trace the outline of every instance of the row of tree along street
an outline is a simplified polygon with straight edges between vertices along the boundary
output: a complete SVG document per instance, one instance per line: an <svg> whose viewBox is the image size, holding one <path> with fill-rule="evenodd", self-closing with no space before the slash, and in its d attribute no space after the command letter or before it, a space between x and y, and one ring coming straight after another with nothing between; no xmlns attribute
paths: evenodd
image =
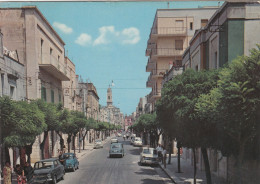
<svg viewBox="0 0 260 184"><path fill-rule="evenodd" d="M67 134L68 152L70 152L70 143L72 142L73 148L75 152L75 138L78 133L81 133L83 144L83 150L85 145L85 137L90 129L94 129L97 135L101 134L107 136L109 135L111 130L120 128L106 122L99 122L91 118L86 119L84 113L77 111L70 111L63 108L62 104L47 103L42 100L36 100L29 103L25 101L14 101L7 97L1 97L0 100L0 137L2 145L2 148L6 150L5 152L8 153L7 149L9 148L16 147L20 149L25 149L25 152L28 157L28 162L30 162L30 156L32 152L32 146L37 136L44 133L44 138L40 145L41 153L41 157L45 159L45 142L47 139L49 131L56 132L60 139L60 148L64 149L64 139L62 134ZM7 160L10 161L9 155L7 153ZM25 163L25 160L21 160L21 163Z"/></svg>
<svg viewBox="0 0 260 184"><path fill-rule="evenodd" d="M200 148L202 153L205 168L207 183L211 184L211 174L207 152L207 148L218 150L225 156L231 156L235 158L236 162L235 166L236 170L236 174L234 175L235 183L242 183L242 165L244 161L253 160L260 161L260 46L252 50L250 56L241 56L222 68L217 70L207 70L197 72L193 70L187 70L174 78L165 85L162 90L162 96L156 105L156 114L142 115L132 127L137 132L145 131L150 133L151 143L154 146L158 141L159 135L161 132L168 137L168 140L176 140L178 149L182 146L192 149L194 158L195 158L195 149ZM194 163L194 179L196 183L196 163Z"/></svg>

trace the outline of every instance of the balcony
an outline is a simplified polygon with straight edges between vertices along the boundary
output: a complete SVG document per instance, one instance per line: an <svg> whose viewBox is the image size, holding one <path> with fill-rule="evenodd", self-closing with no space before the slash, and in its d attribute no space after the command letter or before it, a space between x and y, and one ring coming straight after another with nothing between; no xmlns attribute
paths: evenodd
<svg viewBox="0 0 260 184"><path fill-rule="evenodd" d="M146 68L146 72L152 72L152 71L155 67L155 62L152 62L152 60L150 57L147 62Z"/></svg>
<svg viewBox="0 0 260 184"><path fill-rule="evenodd" d="M152 79L152 74L151 72L148 78L146 83L146 87L152 87L153 82Z"/></svg>
<svg viewBox="0 0 260 184"><path fill-rule="evenodd" d="M161 89L154 89L152 92L152 99L155 100L161 97Z"/></svg>
<svg viewBox="0 0 260 184"><path fill-rule="evenodd" d="M164 75L166 70L164 69L155 69L153 70L152 71L152 78L154 79L159 78L163 78Z"/></svg>
<svg viewBox="0 0 260 184"><path fill-rule="evenodd" d="M186 27L154 27L156 28L152 28L151 32L151 36L185 36L187 35L187 31Z"/></svg>
<svg viewBox="0 0 260 184"><path fill-rule="evenodd" d="M62 81L69 81L70 79L68 75L69 74L68 69L62 62L63 61L58 61L58 59L53 56L49 55L45 54L47 55L42 55L41 62L40 60L39 67L44 70L58 79Z"/></svg>
<svg viewBox="0 0 260 184"><path fill-rule="evenodd" d="M148 96L147 98L148 102L148 103L152 103L153 99L152 100L153 92L151 91Z"/></svg>
<svg viewBox="0 0 260 184"><path fill-rule="evenodd" d="M178 48L180 49L176 48L158 48L156 49L152 49L151 54L151 56L158 57L165 57L182 56L183 52L184 52L183 48Z"/></svg>
<svg viewBox="0 0 260 184"><path fill-rule="evenodd" d="M165 74L163 79L162 84L163 85L174 78L176 76L183 73L183 67L181 66L179 67L173 67Z"/></svg>

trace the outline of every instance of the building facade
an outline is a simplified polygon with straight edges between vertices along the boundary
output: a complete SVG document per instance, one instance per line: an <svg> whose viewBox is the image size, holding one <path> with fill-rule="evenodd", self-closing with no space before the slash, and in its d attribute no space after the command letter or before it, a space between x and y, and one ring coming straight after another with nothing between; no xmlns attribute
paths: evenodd
<svg viewBox="0 0 260 184"><path fill-rule="evenodd" d="M184 52L182 63L185 68L192 68L196 70L209 69L217 69L221 67L226 63L230 62L238 56L245 55L249 55L251 48L256 48L256 44L260 43L259 33L260 29L260 22L259 18L260 14L259 12L260 8L259 3L229 3L225 2L222 6L210 19L206 26L197 31L191 40L189 48Z"/></svg>
<svg viewBox="0 0 260 184"><path fill-rule="evenodd" d="M15 8L0 8L0 26L4 36L3 40L7 48L11 50L16 50L19 60L25 67L26 89L26 97L29 101L35 99L42 99L47 102L54 103L63 103L62 81L69 81L69 75L64 58L64 47L65 43L63 41L39 10L34 6ZM59 145L59 137L54 133L49 132L47 141L45 143L45 157L48 158L52 156L56 156ZM37 137L33 147L33 151L31 155L32 162L42 159L41 157L40 144L43 140L43 135Z"/></svg>
<svg viewBox="0 0 260 184"><path fill-rule="evenodd" d="M152 111L154 111L156 101L161 97L161 91L163 78L164 74L168 72L172 67L178 67L182 66L182 55L184 51L189 45L190 40L194 34L195 30L205 26L208 20L214 13L218 9L215 7L206 7L208 8L185 9L158 9L156 13L147 44L146 56L149 56L146 68L146 72L150 72L146 85L147 87L152 88L151 92L148 96L148 103L151 103L152 107Z"/></svg>
<svg viewBox="0 0 260 184"><path fill-rule="evenodd" d="M63 97L64 104L63 106L69 110L76 110L77 108L76 96L77 86L77 81L75 68L75 64L67 57L65 57L65 64L67 67L68 74L69 78L69 81L62 81Z"/></svg>

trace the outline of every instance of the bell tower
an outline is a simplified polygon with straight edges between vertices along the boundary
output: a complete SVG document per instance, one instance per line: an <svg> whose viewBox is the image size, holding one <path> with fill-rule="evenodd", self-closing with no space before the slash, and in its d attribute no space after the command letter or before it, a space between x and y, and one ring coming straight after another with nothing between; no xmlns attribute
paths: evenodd
<svg viewBox="0 0 260 184"><path fill-rule="evenodd" d="M112 99L112 91L109 85L109 88L107 90L107 106L109 106L113 104Z"/></svg>

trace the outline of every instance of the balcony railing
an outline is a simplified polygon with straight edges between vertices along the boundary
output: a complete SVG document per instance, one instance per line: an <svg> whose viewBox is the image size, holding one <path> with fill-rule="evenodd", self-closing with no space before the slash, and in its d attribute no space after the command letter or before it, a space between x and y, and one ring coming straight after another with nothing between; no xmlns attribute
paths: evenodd
<svg viewBox="0 0 260 184"><path fill-rule="evenodd" d="M181 66L175 66L177 67L172 67L164 76L162 83L162 85L163 85L172 79L176 76L183 73L183 67Z"/></svg>
<svg viewBox="0 0 260 184"><path fill-rule="evenodd" d="M69 80L69 75L68 77L69 72L68 71L68 67L65 65L64 60L60 60L52 55L48 54L42 54L40 57L39 66L43 68L50 73L55 74L56 77L62 80Z"/></svg>
<svg viewBox="0 0 260 184"><path fill-rule="evenodd" d="M152 34L165 35L183 35L187 34L187 30L186 27L160 27L158 28L152 28L151 32Z"/></svg>
<svg viewBox="0 0 260 184"><path fill-rule="evenodd" d="M156 69L152 70L152 75L155 77L163 77L165 73L166 70L164 69Z"/></svg>
<svg viewBox="0 0 260 184"><path fill-rule="evenodd" d="M158 48L156 49L152 49L151 54L153 56L178 56L183 54L183 48Z"/></svg>

